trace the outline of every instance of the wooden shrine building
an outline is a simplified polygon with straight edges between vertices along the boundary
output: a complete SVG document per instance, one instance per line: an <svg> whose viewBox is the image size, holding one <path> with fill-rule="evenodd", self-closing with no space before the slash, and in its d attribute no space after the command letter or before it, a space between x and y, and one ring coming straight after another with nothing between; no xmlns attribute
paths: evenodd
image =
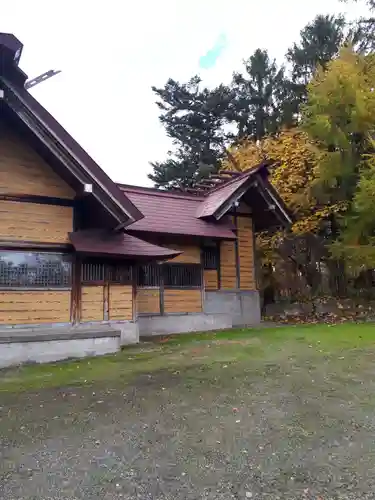
<svg viewBox="0 0 375 500"><path fill-rule="evenodd" d="M283 226L290 223L289 213L268 180L268 164L261 164L242 173L225 172L211 178L188 192L166 191L114 183L56 120L25 89L26 76L18 66L23 45L11 34L0 34L0 367L24 361L43 361L115 351L121 343L135 342L141 336L225 328L235 325L252 325L260 322L259 294L257 290L254 253L254 232L273 226Z"/></svg>

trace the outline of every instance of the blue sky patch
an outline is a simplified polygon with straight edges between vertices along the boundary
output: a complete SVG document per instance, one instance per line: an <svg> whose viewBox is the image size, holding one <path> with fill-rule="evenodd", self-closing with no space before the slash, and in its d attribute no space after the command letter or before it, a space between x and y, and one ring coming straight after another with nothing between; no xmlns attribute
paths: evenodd
<svg viewBox="0 0 375 500"><path fill-rule="evenodd" d="M220 34L216 41L214 45L205 55L201 56L199 60L199 64L200 68L205 69L209 69L215 66L217 61L227 46L228 42L225 34Z"/></svg>

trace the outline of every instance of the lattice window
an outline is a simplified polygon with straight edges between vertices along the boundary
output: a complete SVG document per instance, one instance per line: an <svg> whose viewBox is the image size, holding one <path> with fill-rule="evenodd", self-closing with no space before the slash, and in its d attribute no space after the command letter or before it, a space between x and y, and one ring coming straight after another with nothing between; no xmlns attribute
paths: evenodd
<svg viewBox="0 0 375 500"><path fill-rule="evenodd" d="M0 251L0 287L7 288L54 288L71 287L71 282L72 268L70 256L62 254L48 253L25 252L9 251Z"/></svg>
<svg viewBox="0 0 375 500"><path fill-rule="evenodd" d="M202 272L200 264L163 264L163 276L164 284L165 288L200 288L202 284Z"/></svg>
<svg viewBox="0 0 375 500"><path fill-rule="evenodd" d="M97 260L91 259L93 260L88 260L83 262L82 267L82 283L87 284L97 284L104 283L105 277L105 264Z"/></svg>
<svg viewBox="0 0 375 500"><path fill-rule="evenodd" d="M218 246L214 245L216 246L207 246L203 248L203 265L204 269L209 270L217 270L219 266L219 250Z"/></svg>
<svg viewBox="0 0 375 500"><path fill-rule="evenodd" d="M110 283L127 285L132 283L132 277L131 266L121 265L114 265L109 268L109 281Z"/></svg>
<svg viewBox="0 0 375 500"><path fill-rule="evenodd" d="M140 266L138 269L137 282L138 287L156 287L160 286L160 279L161 273L160 266L156 264L148 264Z"/></svg>

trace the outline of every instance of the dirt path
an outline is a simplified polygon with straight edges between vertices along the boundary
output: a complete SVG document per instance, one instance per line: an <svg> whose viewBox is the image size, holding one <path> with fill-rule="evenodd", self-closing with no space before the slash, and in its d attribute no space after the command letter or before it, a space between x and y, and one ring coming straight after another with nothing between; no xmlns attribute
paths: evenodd
<svg viewBox="0 0 375 500"><path fill-rule="evenodd" d="M38 393L2 396L0 415L0 496L1 500L62 499L140 499L145 500L226 499L375 499L375 377L375 349L356 350L345 353L345 357L334 354L318 357L305 345L294 355L279 351L261 360L251 359L205 366L202 352L202 364L181 371L160 371L150 375L141 375L129 386L117 381L105 389L100 384L63 391L47 389Z"/></svg>

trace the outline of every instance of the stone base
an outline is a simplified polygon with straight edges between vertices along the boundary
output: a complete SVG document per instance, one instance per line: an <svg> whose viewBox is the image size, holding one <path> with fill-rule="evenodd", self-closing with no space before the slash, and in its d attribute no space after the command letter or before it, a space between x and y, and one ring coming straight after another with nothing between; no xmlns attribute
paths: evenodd
<svg viewBox="0 0 375 500"><path fill-rule="evenodd" d="M88 356L95 356L119 352L121 346L139 342L138 323L126 321L120 322L103 322L87 323L76 325L31 325L0 327L0 368L31 362L38 363L51 362L71 358L80 358Z"/></svg>
<svg viewBox="0 0 375 500"><path fill-rule="evenodd" d="M146 337L163 335L205 331L225 329L232 327L232 320L230 315L226 314L212 314L199 313L195 314L182 314L158 316L142 316L138 318L139 331L140 337Z"/></svg>
<svg viewBox="0 0 375 500"><path fill-rule="evenodd" d="M132 344L135 344L139 342L139 327L138 322L128 322L130 321L122 322L116 322L110 321L111 326L116 329L120 330L121 334L121 346Z"/></svg>
<svg viewBox="0 0 375 500"><path fill-rule="evenodd" d="M120 345L119 338L110 337L98 338L55 341L29 342L22 343L14 342L6 344L0 344L0 368L27 363L44 363L73 358L82 358L88 356L97 356L119 352Z"/></svg>
<svg viewBox="0 0 375 500"><path fill-rule="evenodd" d="M261 318L260 302L259 291L254 291L221 290L219 291L205 291L204 312L208 314L215 315L221 313L230 315L232 319L232 326L254 326L260 324Z"/></svg>

